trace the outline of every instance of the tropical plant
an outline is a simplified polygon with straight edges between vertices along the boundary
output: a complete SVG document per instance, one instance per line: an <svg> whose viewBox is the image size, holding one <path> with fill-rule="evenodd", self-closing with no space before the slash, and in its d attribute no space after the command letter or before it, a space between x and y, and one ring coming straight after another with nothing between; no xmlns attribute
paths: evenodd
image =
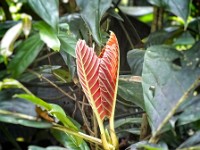
<svg viewBox="0 0 200 150"><path fill-rule="evenodd" d="M4 149L29 149L33 150L48 149L75 149L79 150L98 149L118 149L125 150L133 149L162 150L175 149L179 150L192 149L200 149L199 145L200 95L200 60L199 41L200 35L199 4L198 0L143 0L139 1L103 0L72 0L68 1L62 0L8 0L0 3L0 81L0 146ZM45 140L48 144L41 144Z"/></svg>

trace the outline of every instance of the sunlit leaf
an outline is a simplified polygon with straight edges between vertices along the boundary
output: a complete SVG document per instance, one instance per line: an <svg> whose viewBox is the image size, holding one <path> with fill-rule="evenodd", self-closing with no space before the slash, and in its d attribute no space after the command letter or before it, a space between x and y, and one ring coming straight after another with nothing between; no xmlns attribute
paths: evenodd
<svg viewBox="0 0 200 150"><path fill-rule="evenodd" d="M22 31L22 26L23 28L22 22L19 22L19 23L15 25L8 30L7 31L1 41L0 48L0 55L4 55L2 56L7 57L11 55L12 55L14 47L14 43L21 33Z"/></svg>
<svg viewBox="0 0 200 150"><path fill-rule="evenodd" d="M61 33L58 35L58 37L61 43L61 50L68 53L70 55L74 57L75 57L75 49L77 41L75 37L72 35L70 35L66 33L67 34Z"/></svg>
<svg viewBox="0 0 200 150"><path fill-rule="evenodd" d="M58 8L58 4L59 4L58 0L49 0L51 1L47 0L28 0L29 5L32 7L35 12L36 13L47 23L57 31L58 27L59 15Z"/></svg>
<svg viewBox="0 0 200 150"><path fill-rule="evenodd" d="M53 29L53 28L44 22L40 22L35 25L35 26L38 30L39 28L39 32L41 40L45 42L47 45L47 46L56 51L59 51L60 49L60 45L61 45L59 40L57 36L57 34Z"/></svg>
<svg viewBox="0 0 200 150"><path fill-rule="evenodd" d="M39 35L37 34L35 34L27 39L18 46L16 50L17 50L17 52L14 58L12 59L8 65L8 68L11 73L13 77L17 77L26 70L26 69L34 60L37 56L41 50L43 46L43 42L40 39Z"/></svg>
<svg viewBox="0 0 200 150"><path fill-rule="evenodd" d="M36 146L30 145L32 146L28 146L28 150L69 150L67 149L62 147L56 146L49 146L45 148L44 147Z"/></svg>
<svg viewBox="0 0 200 150"><path fill-rule="evenodd" d="M22 14L21 16L22 16L23 30L23 32L26 38L27 38L30 33L32 25L32 17L31 16L26 14Z"/></svg>

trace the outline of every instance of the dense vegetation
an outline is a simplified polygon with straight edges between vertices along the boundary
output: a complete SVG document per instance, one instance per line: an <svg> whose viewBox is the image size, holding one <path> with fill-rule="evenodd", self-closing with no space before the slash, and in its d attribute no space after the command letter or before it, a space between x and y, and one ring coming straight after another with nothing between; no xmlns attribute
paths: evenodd
<svg viewBox="0 0 200 150"><path fill-rule="evenodd" d="M0 3L0 149L24 149L39 150L48 149L52 150L67 149L87 150L92 149L103 149L98 125L94 112L89 104L80 84L77 71L75 47L78 39L84 39L89 46L94 48L98 55L109 38L109 31L114 32L118 40L120 51L120 66L117 97L114 122L116 134L119 140L119 149L127 149L166 150L170 149L185 150L200 149L200 41L200 2L196 0L143 0L137 1L123 0L27 0L7 0ZM108 127L110 123L106 119L103 126ZM107 131L107 141L111 140ZM112 149L111 143L107 148Z"/></svg>

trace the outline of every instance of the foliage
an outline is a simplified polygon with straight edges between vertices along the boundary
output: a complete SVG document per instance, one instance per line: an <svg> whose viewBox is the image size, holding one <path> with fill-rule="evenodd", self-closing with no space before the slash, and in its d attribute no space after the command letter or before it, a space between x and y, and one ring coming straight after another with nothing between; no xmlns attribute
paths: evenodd
<svg viewBox="0 0 200 150"><path fill-rule="evenodd" d="M23 149L19 139L28 144L25 149L75 149L79 150L102 149L103 142L99 133L99 127L103 126L104 135L110 149L113 148L112 138L113 130L119 139L119 149L134 149L161 150L175 149L179 150L190 149L199 149L200 96L200 40L199 2L194 0L146 0L130 2L124 5L124 1L107 0L72 0L67 2L63 0L20 0L16 1L8 0L0 4L0 122L0 141L3 135L8 138L1 142L0 147L5 148L3 144L7 142L11 143L7 149ZM107 53L109 57L114 57L106 52L113 44L107 44L108 48L99 53L108 40L109 29L114 33L119 42L120 54L120 66L118 84L118 95L116 101L112 105L112 113L115 108L115 117L107 114L99 118L96 105L90 106L87 100L91 103L91 96L84 95L80 84L82 84L78 54L83 54L75 51L78 39L84 39L88 46L85 50L92 49L92 55L99 56L98 61L104 61L103 54ZM37 129L36 135L26 138L23 134L15 135L12 129L12 123L17 130L22 126L31 127L30 130ZM98 82L102 82L98 88L105 92L102 97L113 92L107 90L104 86L112 82L108 75L105 82L100 75ZM39 145L43 138L48 140L48 145ZM112 69L107 69L107 74L111 75ZM104 109L113 100L109 100ZM110 67L113 62L103 67ZM109 127L110 119L113 127ZM83 92L88 92L83 86ZM97 114L97 122L94 115ZM113 90L116 92L117 86ZM46 131L50 131L47 135Z"/></svg>

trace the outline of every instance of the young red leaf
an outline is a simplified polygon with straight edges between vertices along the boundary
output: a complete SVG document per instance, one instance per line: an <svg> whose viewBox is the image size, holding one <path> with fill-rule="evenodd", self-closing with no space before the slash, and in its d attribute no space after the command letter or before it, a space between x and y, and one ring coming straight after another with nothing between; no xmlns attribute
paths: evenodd
<svg viewBox="0 0 200 150"><path fill-rule="evenodd" d="M77 70L80 82L82 86L84 92L96 115L102 120L106 117L110 118L114 114L114 110L116 99L117 88L117 84L119 69L119 49L117 39L114 33L112 32L111 31L110 37L106 45L103 49L101 53L98 57L94 51L94 49L87 46L85 41L80 39L77 43L76 48L76 54Z"/></svg>

